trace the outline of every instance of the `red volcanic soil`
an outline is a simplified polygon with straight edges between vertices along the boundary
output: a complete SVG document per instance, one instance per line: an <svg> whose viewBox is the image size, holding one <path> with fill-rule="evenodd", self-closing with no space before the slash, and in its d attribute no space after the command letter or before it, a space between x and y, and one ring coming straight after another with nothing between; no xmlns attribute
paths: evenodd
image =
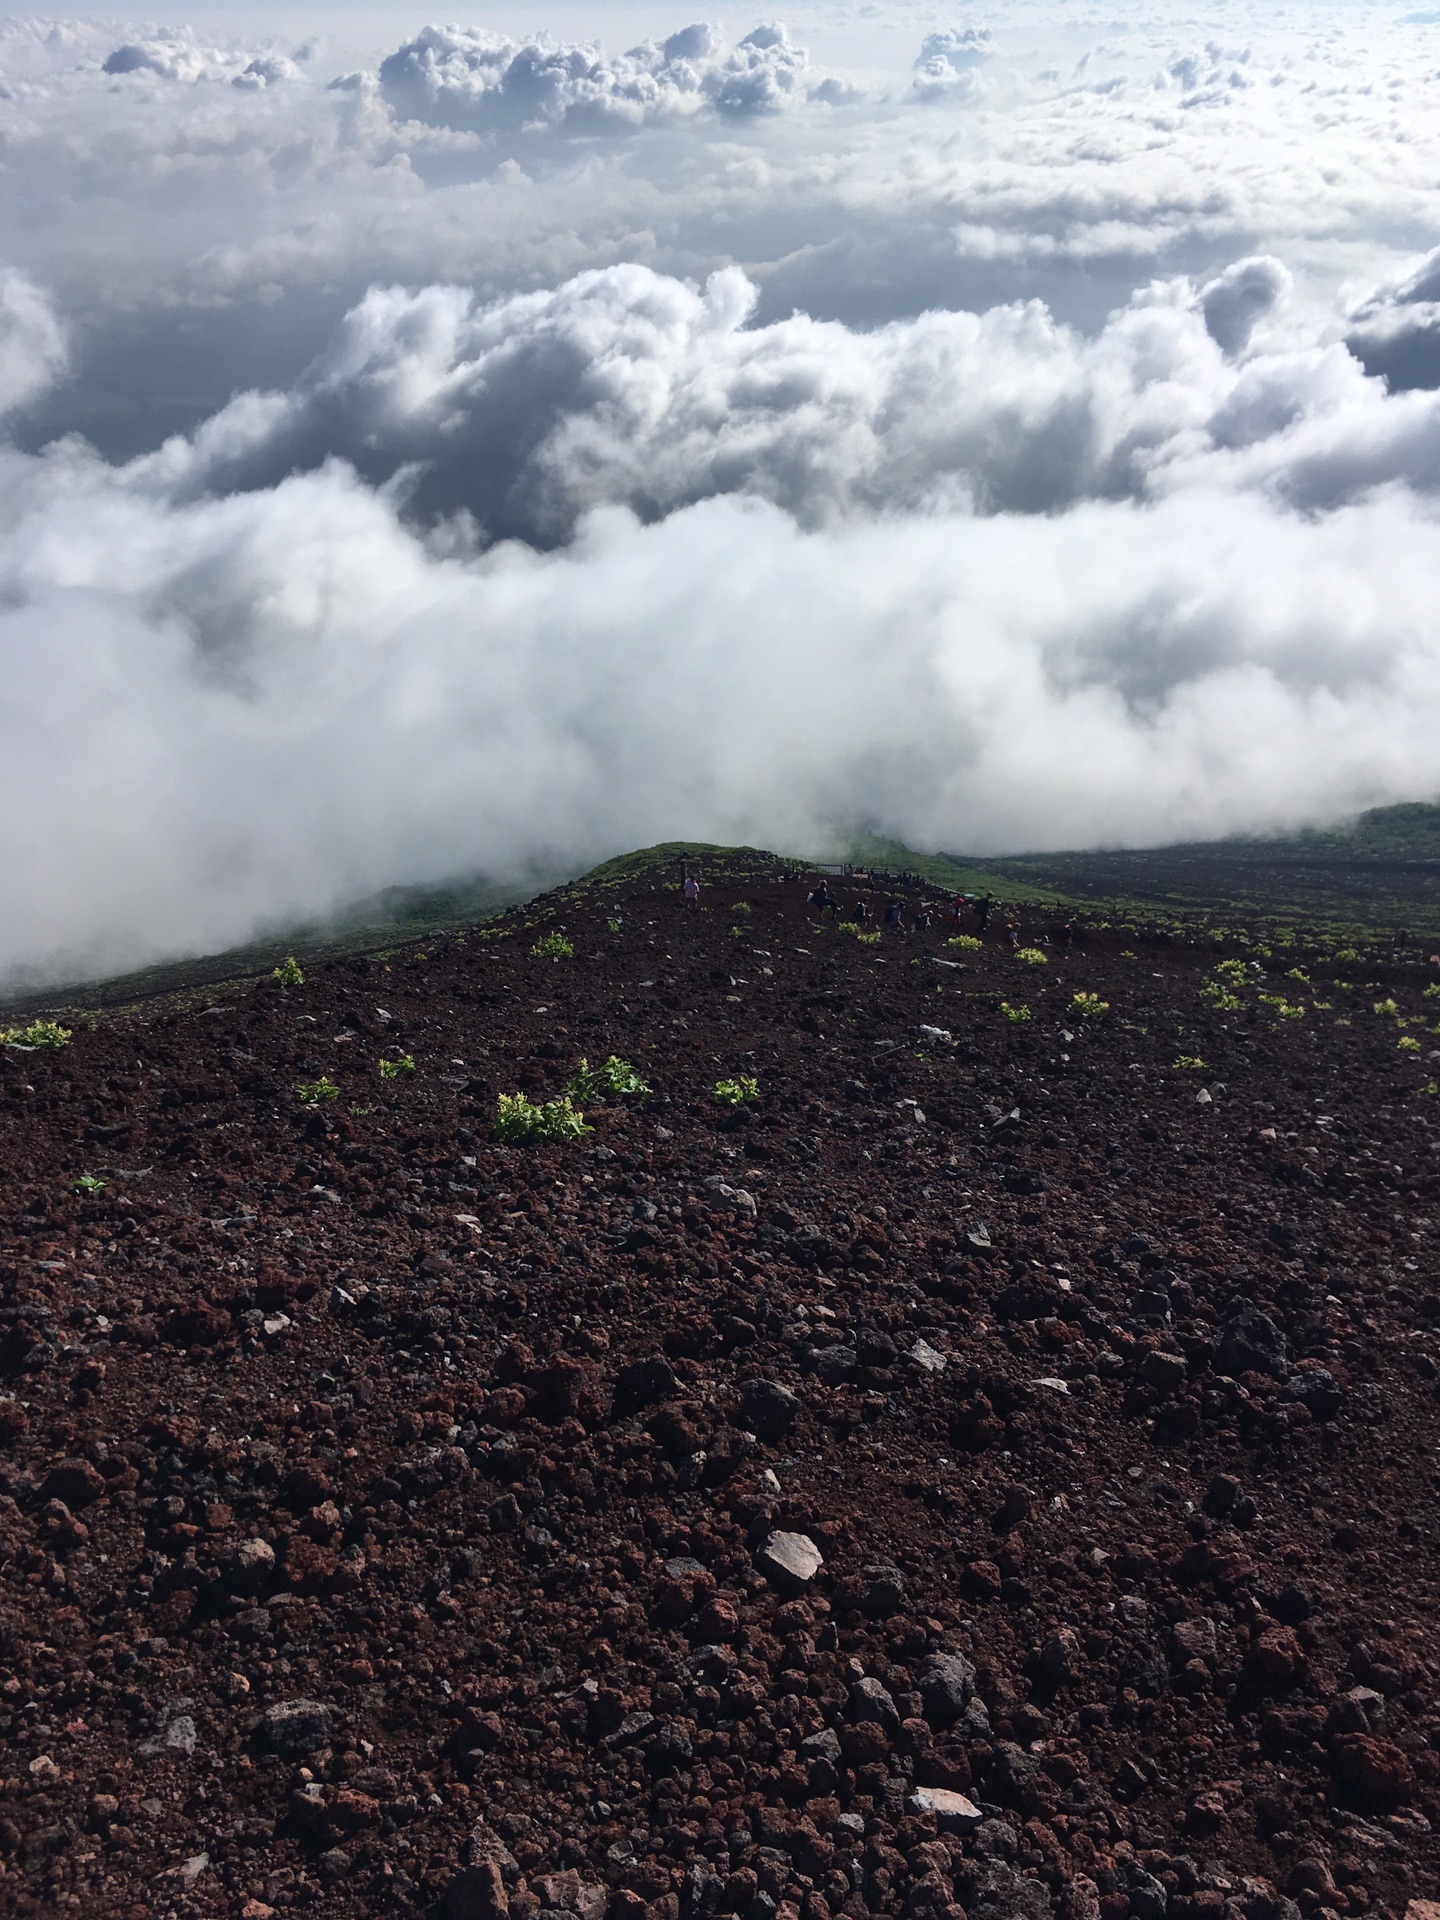
<svg viewBox="0 0 1440 1920"><path fill-rule="evenodd" d="M421 952L319 965L290 992L267 982L77 1028L63 1051L0 1052L0 1903L10 1915L438 1914L442 1920L558 1919L1275 1920L1404 1912L1440 1889L1437 1490L1436 1007L1414 971L1352 984L1253 976L1229 1011L1200 995L1218 954L1173 944L1124 953L1101 931L1031 967L993 930L981 953L946 947L946 926L869 945L807 917L804 886L763 855L713 863L698 913L665 880L569 891ZM593 1109L588 1137L526 1148L491 1143L497 1094L556 1095L579 1061L629 1058L655 1091ZM759 1101L732 1114L712 1089L740 1073L758 1080ZM325 1074L340 1098L311 1110L295 1090ZM531 951L563 928L572 959Z"/></svg>

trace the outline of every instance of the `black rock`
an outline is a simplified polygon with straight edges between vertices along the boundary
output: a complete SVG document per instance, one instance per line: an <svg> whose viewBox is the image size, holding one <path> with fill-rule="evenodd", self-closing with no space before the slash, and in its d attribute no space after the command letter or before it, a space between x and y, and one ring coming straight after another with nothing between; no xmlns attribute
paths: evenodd
<svg viewBox="0 0 1440 1920"><path fill-rule="evenodd" d="M621 1369L616 1381L613 1402L614 1417L623 1419L647 1407L674 1397L679 1391L679 1381L668 1361L659 1354L632 1362Z"/></svg>
<svg viewBox="0 0 1440 1920"><path fill-rule="evenodd" d="M768 1444L778 1441L789 1431L800 1411L800 1403L795 1395L777 1382L761 1379L751 1379L743 1387L740 1410L740 1425Z"/></svg>
<svg viewBox="0 0 1440 1920"><path fill-rule="evenodd" d="M1316 1421L1327 1421L1334 1418L1339 1411L1344 1399L1343 1389L1330 1373L1323 1369L1312 1369L1295 1373L1288 1379L1278 1395L1279 1401L1304 1405Z"/></svg>
<svg viewBox="0 0 1440 1920"><path fill-rule="evenodd" d="M1216 1372L1234 1377L1247 1373L1265 1374L1283 1381L1290 1371L1285 1336L1270 1317L1243 1296L1235 1296L1227 1307L1215 1350L1213 1365Z"/></svg>
<svg viewBox="0 0 1440 1920"><path fill-rule="evenodd" d="M917 1677L917 1689L921 1695L925 1717L932 1727L941 1728L950 1726L963 1715L973 1695L975 1683L975 1669L962 1653L934 1653L923 1662Z"/></svg>
<svg viewBox="0 0 1440 1920"><path fill-rule="evenodd" d="M314 1752L326 1744L335 1718L335 1709L326 1704L302 1698L278 1703L267 1710L260 1723L260 1731L267 1744L283 1756L296 1757Z"/></svg>

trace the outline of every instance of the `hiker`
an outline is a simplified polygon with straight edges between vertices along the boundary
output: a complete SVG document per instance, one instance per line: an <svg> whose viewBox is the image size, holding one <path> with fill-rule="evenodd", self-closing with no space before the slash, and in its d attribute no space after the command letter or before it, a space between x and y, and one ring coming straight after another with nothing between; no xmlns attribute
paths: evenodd
<svg viewBox="0 0 1440 1920"><path fill-rule="evenodd" d="M1018 949L1020 942L1020 931L1018 923L1012 921L1006 924L1006 932L1009 944L1012 949Z"/></svg>
<svg viewBox="0 0 1440 1920"><path fill-rule="evenodd" d="M867 926L870 918L870 910L866 901L862 897L856 904L853 917L856 924L862 931Z"/></svg>
<svg viewBox="0 0 1440 1920"><path fill-rule="evenodd" d="M914 929L918 932L928 931L931 925L933 917L932 909L928 904L921 907L917 913L914 922Z"/></svg>
<svg viewBox="0 0 1440 1920"><path fill-rule="evenodd" d="M1073 920L1068 920L1063 926L1062 949L1067 956L1072 952L1075 934L1075 925Z"/></svg>
<svg viewBox="0 0 1440 1920"><path fill-rule="evenodd" d="M886 931L904 934L906 930L903 921L903 903L896 898L885 909L883 925Z"/></svg>
<svg viewBox="0 0 1440 1920"><path fill-rule="evenodd" d="M987 891L984 895L975 899L974 908L979 932L983 935L986 929L993 902L991 894Z"/></svg>
<svg viewBox="0 0 1440 1920"><path fill-rule="evenodd" d="M822 917L828 911L833 918L838 918L838 902L830 893L826 882L823 878L807 898L807 905L819 911Z"/></svg>
<svg viewBox="0 0 1440 1920"><path fill-rule="evenodd" d="M683 889L684 902L687 909L698 910L700 891L698 880L692 875L687 873L684 880Z"/></svg>

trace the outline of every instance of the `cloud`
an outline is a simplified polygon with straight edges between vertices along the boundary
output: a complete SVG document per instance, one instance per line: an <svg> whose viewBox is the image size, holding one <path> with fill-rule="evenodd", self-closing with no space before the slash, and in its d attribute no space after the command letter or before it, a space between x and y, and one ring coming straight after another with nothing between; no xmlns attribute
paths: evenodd
<svg viewBox="0 0 1440 1920"><path fill-rule="evenodd" d="M1154 504L1086 502L1059 516L938 511L808 532L766 501L711 498L647 528L609 508L550 556L509 544L473 561L434 553L385 497L336 464L255 493L173 506L128 488L112 468L73 450L0 459L0 636L8 671L0 718L0 853L8 872L0 973L13 979L217 946L391 883L469 871L524 875L671 833L805 848L861 822L927 846L995 847L1159 838L1292 823L1440 784L1440 651L1432 620L1434 517L1392 495L1317 521L1265 502L1204 490Z"/></svg>
<svg viewBox="0 0 1440 1920"><path fill-rule="evenodd" d="M68 352L65 332L47 297L26 276L11 269L0 269L0 418L24 405L46 390L59 377L67 364Z"/></svg>
<svg viewBox="0 0 1440 1920"><path fill-rule="evenodd" d="M979 70L990 53L990 29L968 27L938 30L926 36L915 64L914 90L918 97L928 100L974 100L984 91Z"/></svg>
<svg viewBox="0 0 1440 1920"><path fill-rule="evenodd" d="M407 513L423 526L461 516L479 538L560 544L592 508L619 505L650 521L711 496L741 492L771 501L809 528L860 515L923 512L959 503L976 512L1054 512L1086 498L1146 498L1201 484L1267 491L1305 509L1330 507L1397 481L1426 494L1440 481L1440 400L1400 404L1338 344L1248 350L1252 329L1275 314L1290 278L1277 260L1251 256L1199 289L1183 277L1144 286L1091 338L1061 324L1037 301L976 313L937 310L866 332L802 316L754 325L755 289L734 267L713 275L701 290L634 264L583 274L553 290L482 304L462 288L372 289L291 389L241 394L192 436L129 468L130 483L184 499L259 489L341 457L374 486L398 485Z"/></svg>
<svg viewBox="0 0 1440 1920"><path fill-rule="evenodd" d="M180 27L0 22L0 221L12 250L0 300L0 750L0 854L8 873L0 977L98 967L231 940L390 884L463 873L536 874L673 832L809 846L857 822L923 845L1012 847L1281 826L1439 787L1440 702L1430 613L1440 452L1439 32L1318 0L1302 22L1242 9L1220 43L1173 8L1119 22L1042 0L996 26L918 29L898 11L815 23L818 68L775 27L731 41L704 25L590 46L452 27L373 44L373 16L333 9L329 53Z"/></svg>
<svg viewBox="0 0 1440 1920"><path fill-rule="evenodd" d="M1355 309L1346 343L1370 373L1382 377L1393 392L1440 387L1440 248L1430 253L1396 285L1378 290Z"/></svg>
<svg viewBox="0 0 1440 1920"><path fill-rule="evenodd" d="M1282 263L1270 256L1259 256L1234 263L1202 290L1201 302L1206 328L1224 353L1233 357L1244 351L1256 326L1276 308L1291 286L1291 277Z"/></svg>
<svg viewBox="0 0 1440 1920"><path fill-rule="evenodd" d="M118 45L104 58L101 71L108 76L147 76L182 85L223 79L239 89L255 91L299 77L300 69L294 61L272 50L250 55L239 47L220 48L201 43L189 28L159 28L142 39Z"/></svg>
<svg viewBox="0 0 1440 1920"><path fill-rule="evenodd" d="M758 26L727 53L717 28L701 22L679 30L660 44L649 42L609 58L597 46L539 40L524 43L481 29L428 26L380 64L380 92L399 118L475 134L544 127L585 134L631 131L648 122L685 117L706 109L734 117L775 112L802 95L808 55L791 44L782 25Z"/></svg>

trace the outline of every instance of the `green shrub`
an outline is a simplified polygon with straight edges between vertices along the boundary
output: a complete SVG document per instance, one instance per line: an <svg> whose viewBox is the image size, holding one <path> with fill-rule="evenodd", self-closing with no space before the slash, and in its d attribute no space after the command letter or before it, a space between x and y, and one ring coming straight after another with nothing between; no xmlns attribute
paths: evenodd
<svg viewBox="0 0 1440 1920"><path fill-rule="evenodd" d="M1109 1010L1110 1003L1104 1001L1094 992L1077 991L1072 997L1071 1004L1072 1011L1080 1018L1097 1018Z"/></svg>
<svg viewBox="0 0 1440 1920"><path fill-rule="evenodd" d="M1027 1005L1013 1005L1002 1000L1000 1011L1007 1021L1013 1023L1021 1023L1030 1021L1032 1017L1031 1012Z"/></svg>
<svg viewBox="0 0 1440 1920"><path fill-rule="evenodd" d="M1032 966L1043 966L1048 965L1048 956L1041 949L1034 947L1021 947L1015 950L1015 956L1019 961Z"/></svg>
<svg viewBox="0 0 1440 1920"><path fill-rule="evenodd" d="M753 910L749 903L745 901L741 901L734 904L731 909L732 913L739 915L750 916Z"/></svg>
<svg viewBox="0 0 1440 1920"><path fill-rule="evenodd" d="M312 1083L300 1083L296 1089L297 1097L302 1104L317 1107L332 1102L339 1097L340 1087L323 1074Z"/></svg>
<svg viewBox="0 0 1440 1920"><path fill-rule="evenodd" d="M1404 1036L1397 1043L1398 1048L1405 1051L1418 1053L1421 1049L1421 1043L1412 1036Z"/></svg>
<svg viewBox="0 0 1440 1920"><path fill-rule="evenodd" d="M304 974L293 955L287 957L282 964L273 969L272 978L283 988L297 987L304 984Z"/></svg>
<svg viewBox="0 0 1440 1920"><path fill-rule="evenodd" d="M51 1021L38 1019L24 1027L12 1027L0 1031L0 1044L22 1046L37 1049L59 1049L68 1044L72 1037L72 1032Z"/></svg>
<svg viewBox="0 0 1440 1920"><path fill-rule="evenodd" d="M1200 1057L1182 1054L1177 1056L1173 1064L1173 1070L1193 1070L1204 1069L1207 1063Z"/></svg>
<svg viewBox="0 0 1440 1920"><path fill-rule="evenodd" d="M1376 1015L1383 1017L1398 1018L1400 1011L1397 1003L1393 997L1389 997L1373 1004L1373 1010Z"/></svg>
<svg viewBox="0 0 1440 1920"><path fill-rule="evenodd" d="M651 1089L631 1063L613 1054L597 1069L591 1069L587 1058L583 1057L565 1089L565 1095L580 1107L603 1097L642 1096L649 1094Z"/></svg>
<svg viewBox="0 0 1440 1920"><path fill-rule="evenodd" d="M617 918L612 916L607 918L606 925L610 934L618 936L622 930L622 922Z"/></svg>
<svg viewBox="0 0 1440 1920"><path fill-rule="evenodd" d="M882 937L880 931L868 932L861 932L857 930L857 941L868 946L879 944Z"/></svg>
<svg viewBox="0 0 1440 1920"><path fill-rule="evenodd" d="M88 1174L84 1174L77 1178L74 1184L76 1190L83 1193L93 1195L104 1191L110 1183L103 1178Z"/></svg>
<svg viewBox="0 0 1440 1920"><path fill-rule="evenodd" d="M734 1078L718 1080L714 1089L715 1098L723 1104L735 1107L758 1100L760 1092L757 1080L753 1076L741 1075Z"/></svg>
<svg viewBox="0 0 1440 1920"><path fill-rule="evenodd" d="M949 937L946 943L948 948L966 952L976 952L983 950L983 942L976 936L964 934Z"/></svg>
<svg viewBox="0 0 1440 1920"><path fill-rule="evenodd" d="M416 1070L416 1064L413 1055L406 1054L394 1059L382 1058L379 1062L380 1078L388 1080L396 1079L408 1074L413 1074Z"/></svg>
<svg viewBox="0 0 1440 1920"><path fill-rule="evenodd" d="M533 944L532 953L538 957L551 959L557 961L573 958L574 948L571 942L561 934L553 932L542 937Z"/></svg>
<svg viewBox="0 0 1440 1920"><path fill-rule="evenodd" d="M1336 963L1348 963L1357 961L1360 957L1358 951L1350 946L1337 949L1333 957Z"/></svg>
<svg viewBox="0 0 1440 1920"><path fill-rule="evenodd" d="M573 1140L592 1132L568 1095L537 1105L528 1100L523 1093L499 1095L497 1113L493 1127L494 1138L503 1143L521 1145L550 1140Z"/></svg>
<svg viewBox="0 0 1440 1920"><path fill-rule="evenodd" d="M1423 991L1422 998L1429 999L1435 999L1440 998L1440 981L1427 986Z"/></svg>

